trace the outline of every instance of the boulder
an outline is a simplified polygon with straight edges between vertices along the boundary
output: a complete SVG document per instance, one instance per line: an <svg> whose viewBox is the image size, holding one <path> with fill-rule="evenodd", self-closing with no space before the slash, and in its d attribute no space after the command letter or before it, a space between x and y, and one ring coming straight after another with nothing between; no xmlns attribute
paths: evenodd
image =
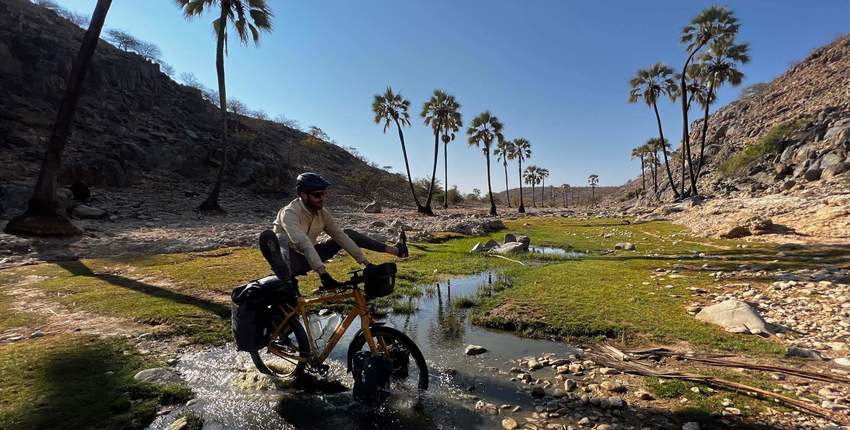
<svg viewBox="0 0 850 430"><path fill-rule="evenodd" d="M18 215L26 210L29 199L32 197L33 189L31 186L10 183L0 186L0 214Z"/></svg>
<svg viewBox="0 0 850 430"><path fill-rule="evenodd" d="M502 255L511 254L521 253L527 251L527 246L519 242L510 242L502 245L498 247L492 249L491 252Z"/></svg>
<svg viewBox="0 0 850 430"><path fill-rule="evenodd" d="M487 248L479 242L475 244L470 251L470 253L476 253L485 251Z"/></svg>
<svg viewBox="0 0 850 430"><path fill-rule="evenodd" d="M71 190L73 200L83 202L87 201L91 196L91 192L89 188L85 183L81 181L77 181L72 184L69 189Z"/></svg>
<svg viewBox="0 0 850 430"><path fill-rule="evenodd" d="M781 189L785 191L792 189L796 184L796 181L794 180L788 180L782 184Z"/></svg>
<svg viewBox="0 0 850 430"><path fill-rule="evenodd" d="M516 242L517 240L515 235L511 233L506 233L504 239L504 243L512 242Z"/></svg>
<svg viewBox="0 0 850 430"><path fill-rule="evenodd" d="M509 417L504 419L503 419L501 423L503 429L506 430L514 430L518 428L519 426L518 422L514 419Z"/></svg>
<svg viewBox="0 0 850 430"><path fill-rule="evenodd" d="M527 250L530 245L530 239L528 236L524 235L519 235L521 236L518 236L516 241L523 244L526 250Z"/></svg>
<svg viewBox="0 0 850 430"><path fill-rule="evenodd" d="M843 162L845 157L841 154L835 151L831 151L820 158L819 162L819 166L821 169L825 169L836 164Z"/></svg>
<svg viewBox="0 0 850 430"><path fill-rule="evenodd" d="M740 333L761 334L770 334L768 327L758 312L746 303L738 300L731 299L714 305L703 308L696 316L697 319L703 321L721 326L730 332Z"/></svg>
<svg viewBox="0 0 850 430"><path fill-rule="evenodd" d="M382 208L380 204L376 201L373 201L367 205L364 209L365 214L366 213L380 213L382 212Z"/></svg>
<svg viewBox="0 0 850 430"><path fill-rule="evenodd" d="M815 181L820 179L823 171L821 168L811 168L806 171L803 176L808 181Z"/></svg>
<svg viewBox="0 0 850 430"><path fill-rule="evenodd" d="M849 170L850 170L850 163L845 162L841 162L830 166L824 169L822 173L822 178L830 178L841 174Z"/></svg>
<svg viewBox="0 0 850 430"><path fill-rule="evenodd" d="M636 249L635 245L633 243L627 242L622 242L615 244L614 249L621 250L628 250L632 251Z"/></svg>
<svg viewBox="0 0 850 430"><path fill-rule="evenodd" d="M464 351L466 355L478 355L487 352L487 349L483 347L478 345L473 345L471 344L466 346L465 351Z"/></svg>
<svg viewBox="0 0 850 430"><path fill-rule="evenodd" d="M721 238L734 239L744 237L752 235L752 233L747 227L743 226L735 226L730 229L727 233L721 234Z"/></svg>
<svg viewBox="0 0 850 430"><path fill-rule="evenodd" d="M109 215L105 210L85 205L80 204L73 207L71 211L71 217L79 219L101 219L105 218Z"/></svg>
<svg viewBox="0 0 850 430"><path fill-rule="evenodd" d="M172 370L164 368L150 368L138 372L134 377L135 380L157 384L174 383L179 383L183 381L179 374Z"/></svg>

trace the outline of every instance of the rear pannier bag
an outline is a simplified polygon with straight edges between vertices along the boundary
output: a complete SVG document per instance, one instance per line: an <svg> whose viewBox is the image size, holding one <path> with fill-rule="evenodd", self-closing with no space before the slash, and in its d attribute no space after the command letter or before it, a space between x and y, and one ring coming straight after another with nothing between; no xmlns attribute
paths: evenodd
<svg viewBox="0 0 850 430"><path fill-rule="evenodd" d="M373 354L369 351L360 351L355 353L352 362L352 372L354 381L353 390L353 397L358 401L365 404L376 406L383 404L389 396L389 391L391 379L393 372L393 366L389 359L381 355Z"/></svg>
<svg viewBox="0 0 850 430"><path fill-rule="evenodd" d="M238 351L256 352L268 344L271 327L271 307L286 303L293 304L297 293L297 287L274 276L270 276L249 283L233 290L231 296L231 324L232 332Z"/></svg>

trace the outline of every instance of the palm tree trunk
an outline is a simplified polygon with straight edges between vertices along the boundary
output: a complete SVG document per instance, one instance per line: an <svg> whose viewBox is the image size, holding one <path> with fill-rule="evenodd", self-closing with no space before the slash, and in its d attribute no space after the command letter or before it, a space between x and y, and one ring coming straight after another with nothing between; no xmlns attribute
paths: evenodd
<svg viewBox="0 0 850 430"><path fill-rule="evenodd" d="M656 198L659 193L658 186L657 173L658 161L657 152L652 153L652 165L649 167L651 168L654 191Z"/></svg>
<svg viewBox="0 0 850 430"><path fill-rule="evenodd" d="M448 207L448 194L449 188L447 176L447 147L448 143L444 143L444 176L445 180L444 189L444 199L443 206L446 210Z"/></svg>
<svg viewBox="0 0 850 430"><path fill-rule="evenodd" d="M644 191L646 190L645 177L645 164L644 155L642 154L640 155L641 165L641 170L642 190Z"/></svg>
<svg viewBox="0 0 850 430"><path fill-rule="evenodd" d="M62 153L69 137L77 104L81 94L83 82L99 40L101 31L111 4L111 0L98 0L88 27L66 83L66 88L51 133L37 182L25 213L9 221L5 229L6 233L60 236L70 236L82 233L63 215L57 214L58 204L56 197L57 178L61 165Z"/></svg>
<svg viewBox="0 0 850 430"><path fill-rule="evenodd" d="M662 149L662 153L664 157L665 166L670 186L675 198L679 198L679 194L676 189L676 185L673 179L667 155L664 136L659 113L657 108L657 104L653 102L653 107L655 114L658 128L661 141Z"/></svg>
<svg viewBox="0 0 850 430"><path fill-rule="evenodd" d="M710 101L712 97L712 89L714 85L713 78L709 85L709 91L704 109L704 117L700 147L700 151L697 168L696 169L695 176L692 181L692 195L698 195L698 191L697 187L698 181L704 162L704 150L707 138L707 133L708 129Z"/></svg>
<svg viewBox="0 0 850 430"><path fill-rule="evenodd" d="M545 179L542 179L541 194L541 206L544 207L545 207Z"/></svg>
<svg viewBox="0 0 850 430"><path fill-rule="evenodd" d="M565 187L564 190L564 208L567 208L567 191Z"/></svg>
<svg viewBox="0 0 850 430"><path fill-rule="evenodd" d="M533 207L537 208L536 207L536 196L535 183L533 179L531 183L532 187L532 199Z"/></svg>
<svg viewBox="0 0 850 430"><path fill-rule="evenodd" d="M685 172L684 168L685 162L685 157L687 157L687 164L692 176L693 172L690 152L690 144L689 131L688 114L689 108L688 95L686 81L686 71L695 54L703 47L702 43L690 52L682 69L680 77L680 94L682 102L682 115L683 121L682 142L683 148L682 155L683 159L682 162L683 170L681 195L685 195Z"/></svg>
<svg viewBox="0 0 850 430"><path fill-rule="evenodd" d="M412 182L412 177L410 171L409 164L403 132L397 118L394 118L395 124L396 124L403 153L404 160L409 183L411 192L415 203L417 207L417 212L424 212L424 208L419 201L417 194L416 194L414 186Z"/></svg>
<svg viewBox="0 0 850 430"><path fill-rule="evenodd" d="M435 144L434 159L432 171L432 177L425 206L426 213L433 214L431 204L436 175L436 171L438 160L439 138L439 130L441 126L441 121L438 121L437 126L434 133L435 139Z"/></svg>
<svg viewBox="0 0 850 430"><path fill-rule="evenodd" d="M519 167L518 173L519 183L520 199L518 213L525 213L524 200L523 196L522 177L522 170L521 166L522 158L518 156L518 169Z"/></svg>
<svg viewBox="0 0 850 430"><path fill-rule="evenodd" d="M220 4L221 10L217 39L216 56L216 68L218 81L219 97L222 124L221 143L222 153L219 168L214 186L206 200L199 205L198 210L203 211L223 211L218 202L227 162L228 142L227 130L228 126L227 121L225 71L224 64L224 48L226 35L227 17L227 12L229 9L229 2L223 2Z"/></svg>
<svg viewBox="0 0 850 430"><path fill-rule="evenodd" d="M496 216L497 214L494 198L492 191L491 183L490 166L489 147L487 147L485 155L486 161L487 170L488 190L491 204L490 213L491 216Z"/></svg>
<svg viewBox="0 0 850 430"><path fill-rule="evenodd" d="M506 191L507 206L511 209L511 203L509 191L508 175L507 168L507 160L505 159L503 163L505 175Z"/></svg>

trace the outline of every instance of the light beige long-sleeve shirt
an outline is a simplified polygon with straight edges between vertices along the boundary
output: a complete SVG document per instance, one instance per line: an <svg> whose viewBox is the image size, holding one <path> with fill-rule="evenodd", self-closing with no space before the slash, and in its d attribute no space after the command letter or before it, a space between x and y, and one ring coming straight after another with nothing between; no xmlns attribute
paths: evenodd
<svg viewBox="0 0 850 430"><path fill-rule="evenodd" d="M314 246L320 233L324 231L338 244L350 254L359 264L366 264L368 260L361 250L348 235L343 232L336 224L328 210L324 208L315 213L306 208L301 199L297 198L278 212L273 227L274 232L279 235L285 233L294 250L304 255L311 268L317 271L325 267Z"/></svg>

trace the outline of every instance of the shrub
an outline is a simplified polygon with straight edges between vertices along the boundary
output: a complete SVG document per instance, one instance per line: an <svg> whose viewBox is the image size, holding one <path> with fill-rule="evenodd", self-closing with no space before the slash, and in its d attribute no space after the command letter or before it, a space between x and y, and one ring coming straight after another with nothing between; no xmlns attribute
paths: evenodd
<svg viewBox="0 0 850 430"><path fill-rule="evenodd" d="M738 176L746 173L750 165L769 156L777 154L781 149L779 144L781 140L798 129L800 125L798 121L786 122L775 126L767 133L760 138L758 142L733 155L725 160L718 166L718 170L725 176Z"/></svg>
<svg viewBox="0 0 850 430"><path fill-rule="evenodd" d="M459 309L466 309L478 306L479 305L478 300L474 298L469 296L461 296L456 298L452 304L454 308Z"/></svg>

